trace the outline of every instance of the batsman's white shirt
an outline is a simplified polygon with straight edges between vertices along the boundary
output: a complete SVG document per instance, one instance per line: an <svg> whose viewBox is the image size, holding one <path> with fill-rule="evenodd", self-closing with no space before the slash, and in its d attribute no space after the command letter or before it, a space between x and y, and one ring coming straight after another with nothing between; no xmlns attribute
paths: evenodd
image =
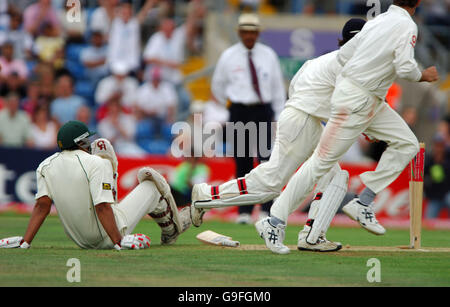
<svg viewBox="0 0 450 307"><path fill-rule="evenodd" d="M39 166L36 172L37 178L37 192L36 199L46 195L52 199L67 235L79 246L83 248L104 248L108 237L96 215L95 206L101 203L114 203L112 188L114 182L112 168L110 162L97 156L89 154L81 150L57 152L43 161ZM123 227L117 219L119 230ZM114 212L116 217L119 212Z"/></svg>
<svg viewBox="0 0 450 307"><path fill-rule="evenodd" d="M343 65L342 76L348 78L361 87L367 90L372 94L384 100L389 88L397 77L411 81L419 81L422 75L414 58L414 48L417 41L417 26L408 12L399 6L391 5L387 11L372 20L367 22L359 33L341 48L337 58L340 64Z"/></svg>
<svg viewBox="0 0 450 307"><path fill-rule="evenodd" d="M286 106L290 106L297 109L326 121L330 115L330 102L335 86L336 79L343 67L338 63L337 58L338 51L334 51L317 58L305 62L293 78L289 87L289 99L286 103Z"/></svg>

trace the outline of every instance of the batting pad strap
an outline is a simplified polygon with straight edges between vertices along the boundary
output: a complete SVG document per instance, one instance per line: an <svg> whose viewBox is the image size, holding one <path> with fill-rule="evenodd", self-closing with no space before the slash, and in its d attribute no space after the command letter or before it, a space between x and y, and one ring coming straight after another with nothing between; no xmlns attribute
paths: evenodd
<svg viewBox="0 0 450 307"><path fill-rule="evenodd" d="M248 194L245 178L238 178L237 181L237 183L240 195Z"/></svg>
<svg viewBox="0 0 450 307"><path fill-rule="evenodd" d="M219 186L211 186L211 196L213 200L220 199L219 190Z"/></svg>
<svg viewBox="0 0 450 307"><path fill-rule="evenodd" d="M149 213L149 215L153 218L162 218L166 216L167 214L171 213L171 209L170 206L167 206L166 210L164 212L158 213Z"/></svg>
<svg viewBox="0 0 450 307"><path fill-rule="evenodd" d="M162 222L156 223L162 228L167 227L175 223L173 221L172 219L166 222Z"/></svg>

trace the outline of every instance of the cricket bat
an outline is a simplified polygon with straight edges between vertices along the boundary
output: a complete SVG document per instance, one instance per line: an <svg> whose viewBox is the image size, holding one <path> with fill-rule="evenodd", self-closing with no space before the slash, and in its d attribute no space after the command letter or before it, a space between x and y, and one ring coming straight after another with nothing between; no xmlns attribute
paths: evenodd
<svg viewBox="0 0 450 307"><path fill-rule="evenodd" d="M410 248L415 249L421 249L421 238L423 199L423 190L424 168L425 147L425 143L420 143L420 148L419 152L410 163L409 195L410 203Z"/></svg>
<svg viewBox="0 0 450 307"><path fill-rule="evenodd" d="M196 238L202 242L206 244L231 247L237 247L241 246L239 241L233 241L232 238L224 235L219 234L210 230L207 230L197 235Z"/></svg>

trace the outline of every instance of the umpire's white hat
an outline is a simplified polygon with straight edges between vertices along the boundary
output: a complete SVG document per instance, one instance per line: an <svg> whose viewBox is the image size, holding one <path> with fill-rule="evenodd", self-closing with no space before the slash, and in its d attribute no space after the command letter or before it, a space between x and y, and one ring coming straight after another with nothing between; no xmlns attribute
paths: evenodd
<svg viewBox="0 0 450 307"><path fill-rule="evenodd" d="M238 30L255 31L259 31L261 27L260 22L260 21L257 15L252 13L244 13L239 17L238 24Z"/></svg>

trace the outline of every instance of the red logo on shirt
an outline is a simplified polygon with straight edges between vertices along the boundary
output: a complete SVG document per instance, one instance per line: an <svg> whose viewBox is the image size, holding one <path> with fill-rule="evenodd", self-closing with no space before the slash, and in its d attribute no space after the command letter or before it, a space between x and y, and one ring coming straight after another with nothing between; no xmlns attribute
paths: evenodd
<svg viewBox="0 0 450 307"><path fill-rule="evenodd" d="M411 44L413 47L414 48L416 44L417 40L417 39L416 35L413 35L412 37Z"/></svg>
<svg viewBox="0 0 450 307"><path fill-rule="evenodd" d="M102 140L98 142L97 141L97 146L99 149L100 150L106 150L106 145L104 141Z"/></svg>

